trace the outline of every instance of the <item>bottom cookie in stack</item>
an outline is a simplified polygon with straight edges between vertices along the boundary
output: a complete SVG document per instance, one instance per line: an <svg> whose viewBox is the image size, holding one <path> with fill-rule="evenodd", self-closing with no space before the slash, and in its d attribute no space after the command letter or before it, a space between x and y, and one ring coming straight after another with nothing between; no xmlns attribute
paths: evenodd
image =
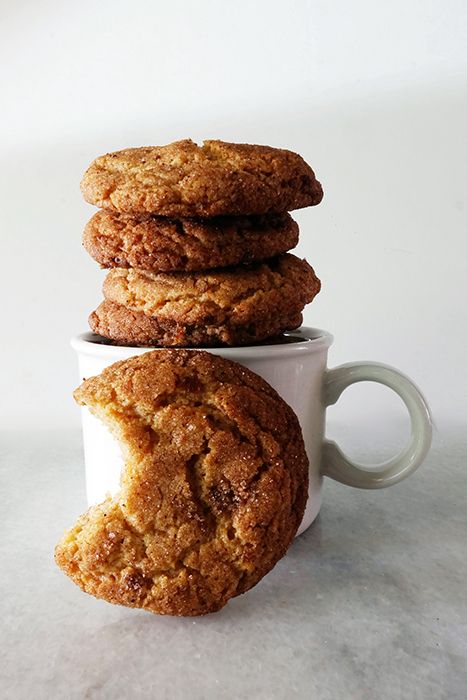
<svg viewBox="0 0 467 700"><path fill-rule="evenodd" d="M303 308L320 291L320 282L307 262L289 253L259 264L193 273L157 273L134 269L112 269L105 280L103 289L105 300L89 317L90 328L96 333L120 344L154 346L190 346L243 345L259 342L301 325Z"/></svg>

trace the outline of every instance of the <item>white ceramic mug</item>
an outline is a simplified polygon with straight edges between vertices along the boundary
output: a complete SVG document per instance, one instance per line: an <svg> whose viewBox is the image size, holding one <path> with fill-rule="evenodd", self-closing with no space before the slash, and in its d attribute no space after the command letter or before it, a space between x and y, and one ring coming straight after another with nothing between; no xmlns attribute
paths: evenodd
<svg viewBox="0 0 467 700"><path fill-rule="evenodd" d="M348 485L368 489L387 487L410 475L422 462L430 446L432 433L429 409L419 390L408 378L395 369L383 364L368 362L349 363L333 369L327 369L327 352L334 338L327 331L303 327L285 335L281 342L245 347L209 348L208 352L239 362L264 378L285 400L295 411L300 421L310 465L310 497L298 534L302 533L313 521L320 510L323 475ZM335 403L345 388L359 381L374 381L390 387L401 397L409 412L411 423L411 437L408 445L396 456L376 469L362 466L352 461L342 453L337 444L324 438L326 407ZM82 412L87 498L89 505L103 501L108 493L114 494L118 490L122 459L118 444L103 424L84 407ZM117 346L103 343L99 337L88 332L72 338L71 344L78 354L80 375L82 379L98 374L107 366L117 361L147 352L150 348Z"/></svg>

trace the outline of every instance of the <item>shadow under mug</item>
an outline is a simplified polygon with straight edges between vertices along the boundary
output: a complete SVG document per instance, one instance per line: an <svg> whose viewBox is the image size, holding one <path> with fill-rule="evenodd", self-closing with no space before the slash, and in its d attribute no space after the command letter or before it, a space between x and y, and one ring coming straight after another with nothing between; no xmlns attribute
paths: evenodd
<svg viewBox="0 0 467 700"><path fill-rule="evenodd" d="M349 486L367 489L387 487L404 479L421 464L431 445L432 429L429 409L421 393L411 380L397 370L384 364L369 362L354 362L327 370L327 352L334 339L330 333L318 329L302 327L272 342L244 347L205 348L206 351L238 362L262 376L285 400L295 411L300 421L309 460L310 480L308 504L298 534L302 533L313 521L320 510L323 478L327 476ZM346 457L334 441L325 440L325 417L326 407L335 403L345 388L360 381L373 381L390 387L401 397L408 410L411 423L411 436L408 444L397 456L382 464L374 467L362 466ZM112 495L118 491L120 474L123 463L119 445L101 421L83 407L82 414L87 500L89 505L102 502L110 491ZM82 379L98 374L106 367L114 362L157 349L113 345L90 332L73 337L71 343L78 355L80 375Z"/></svg>

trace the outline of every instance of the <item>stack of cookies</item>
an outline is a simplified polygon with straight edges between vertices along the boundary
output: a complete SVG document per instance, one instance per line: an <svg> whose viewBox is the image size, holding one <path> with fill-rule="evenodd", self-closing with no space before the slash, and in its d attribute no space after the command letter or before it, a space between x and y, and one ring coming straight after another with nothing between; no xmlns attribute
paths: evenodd
<svg viewBox="0 0 467 700"><path fill-rule="evenodd" d="M276 336L301 325L303 308L320 291L320 283L309 264L287 252L298 243L298 227L288 211L317 204L322 200L322 189L312 170L298 154L264 146L207 141L200 147L188 139L165 146L128 149L97 158L86 171L81 184L85 200L102 208L87 224L84 234L84 247L102 267L111 269L104 282L104 300L89 318L90 327L96 334L122 345L206 347L210 346L251 344Z"/></svg>

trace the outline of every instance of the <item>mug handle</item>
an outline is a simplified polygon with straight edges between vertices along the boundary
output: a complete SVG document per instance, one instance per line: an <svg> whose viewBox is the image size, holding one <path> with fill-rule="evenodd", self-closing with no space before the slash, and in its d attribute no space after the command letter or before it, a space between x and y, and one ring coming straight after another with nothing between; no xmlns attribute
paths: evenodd
<svg viewBox="0 0 467 700"><path fill-rule="evenodd" d="M383 488L397 483L408 476L420 466L430 448L432 436L432 424L429 408L421 393L410 379L394 368L383 364L370 362L356 362L345 364L327 371L324 378L323 395L325 407L335 404L344 389L355 383L363 381L373 381L390 387L401 397L408 410L411 423L411 437L408 445L400 454L381 464L371 467L360 465L346 457L334 441L325 440L323 445L321 474L347 485L367 489Z"/></svg>

